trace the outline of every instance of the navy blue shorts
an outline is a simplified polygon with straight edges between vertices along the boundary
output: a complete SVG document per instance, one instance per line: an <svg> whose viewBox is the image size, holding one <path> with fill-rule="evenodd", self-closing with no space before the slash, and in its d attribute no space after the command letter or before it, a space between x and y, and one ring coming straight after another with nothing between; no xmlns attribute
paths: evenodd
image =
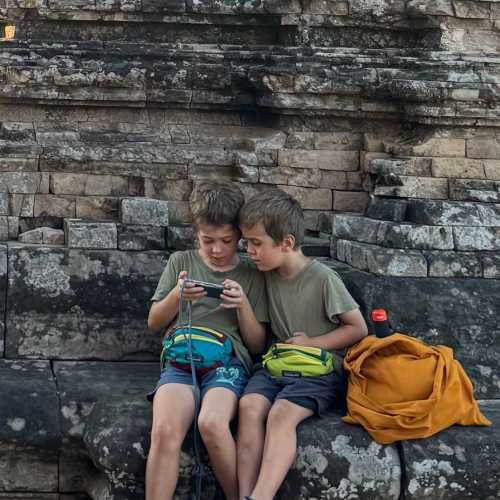
<svg viewBox="0 0 500 500"><path fill-rule="evenodd" d="M259 394L265 397L272 403L277 400L283 399L308 409L321 416L326 410L344 407L345 401L345 376L335 371L327 375L319 376L291 377L272 377L266 369L261 367L253 375L245 388L244 395L251 394Z"/></svg>
<svg viewBox="0 0 500 500"><path fill-rule="evenodd" d="M216 387L222 387L231 390L239 400L248 381L248 374L241 362L236 356L225 365L210 371L197 378L201 393L202 399L207 391ZM168 364L161 372L159 380L153 392L147 395L148 400L152 401L157 390L163 385L173 383L191 385L193 381L191 371L182 370Z"/></svg>

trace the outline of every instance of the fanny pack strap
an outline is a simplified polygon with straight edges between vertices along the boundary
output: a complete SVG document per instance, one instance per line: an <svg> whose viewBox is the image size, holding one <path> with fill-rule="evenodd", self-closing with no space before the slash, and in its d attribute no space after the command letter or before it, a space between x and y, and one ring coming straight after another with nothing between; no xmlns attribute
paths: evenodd
<svg viewBox="0 0 500 500"><path fill-rule="evenodd" d="M180 288L180 295L178 311L178 318L179 326L184 326L187 330L188 349L192 379L192 384L195 406L193 425L193 442L195 457L195 480L193 486L193 491L192 495L194 500L200 500L202 492L202 483L204 472L204 466L201 457L201 444L199 431L197 422L200 411L201 401L201 394L196 375L196 370L194 364L192 352L192 334L191 330L192 324L192 306L191 301L187 301L187 322L183 323L183 302L182 298L184 286L184 281Z"/></svg>

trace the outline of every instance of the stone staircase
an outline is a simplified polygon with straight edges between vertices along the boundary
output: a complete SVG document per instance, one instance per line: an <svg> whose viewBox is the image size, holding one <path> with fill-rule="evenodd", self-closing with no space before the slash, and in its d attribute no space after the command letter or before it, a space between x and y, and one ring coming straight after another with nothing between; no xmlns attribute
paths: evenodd
<svg viewBox="0 0 500 500"><path fill-rule="evenodd" d="M442 164L442 159L414 158L386 158L369 160L367 169L373 184L372 195L365 215L337 214L333 216L333 236L336 243L334 250L337 259L359 269L382 275L393 276L423 277L500 278L499 256L500 244L500 206L498 202L500 181L460 178L431 177L431 173ZM441 181L443 197L432 190L431 183ZM499 177L500 164L496 163L493 178ZM485 177L484 169L470 175ZM448 188L452 192L448 198ZM472 196L476 201L469 201Z"/></svg>

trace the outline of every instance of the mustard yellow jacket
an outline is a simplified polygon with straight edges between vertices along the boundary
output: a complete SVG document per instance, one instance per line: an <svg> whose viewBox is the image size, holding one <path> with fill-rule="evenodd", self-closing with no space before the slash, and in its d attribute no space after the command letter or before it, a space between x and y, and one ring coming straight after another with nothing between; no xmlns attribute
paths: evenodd
<svg viewBox="0 0 500 500"><path fill-rule="evenodd" d="M472 384L459 362L454 359L452 349L445 346L429 346L417 339L398 333L384 338L368 337L349 349L344 359L344 367L349 377L347 399L348 414L343 420L349 423L362 425L376 442L387 445L395 441L428 437L453 424L468 425L491 425L491 422L482 415L474 398Z"/></svg>

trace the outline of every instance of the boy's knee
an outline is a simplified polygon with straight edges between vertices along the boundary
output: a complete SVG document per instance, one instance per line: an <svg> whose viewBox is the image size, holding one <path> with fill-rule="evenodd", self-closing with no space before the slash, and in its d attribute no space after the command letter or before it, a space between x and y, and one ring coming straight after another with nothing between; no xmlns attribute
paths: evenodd
<svg viewBox="0 0 500 500"><path fill-rule="evenodd" d="M213 411L205 411L207 412L202 412L198 418L198 427L201 435L204 441L211 440L218 440L225 433L229 431L229 422L222 418L217 412Z"/></svg>
<svg viewBox="0 0 500 500"><path fill-rule="evenodd" d="M260 397L253 394L249 394L241 398L239 402L239 412L240 420L250 421L261 422L265 421L268 413L270 404L266 402L261 401Z"/></svg>
<svg viewBox="0 0 500 500"><path fill-rule="evenodd" d="M159 424L153 425L151 433L151 447L157 447L160 451L167 452L172 452L180 450L185 437L182 434L181 429L174 425L170 422L166 421Z"/></svg>
<svg viewBox="0 0 500 500"><path fill-rule="evenodd" d="M295 421L293 413L293 406L288 401L283 399L279 399L274 403L269 412L267 423L268 427L278 426L282 426L289 422Z"/></svg>

